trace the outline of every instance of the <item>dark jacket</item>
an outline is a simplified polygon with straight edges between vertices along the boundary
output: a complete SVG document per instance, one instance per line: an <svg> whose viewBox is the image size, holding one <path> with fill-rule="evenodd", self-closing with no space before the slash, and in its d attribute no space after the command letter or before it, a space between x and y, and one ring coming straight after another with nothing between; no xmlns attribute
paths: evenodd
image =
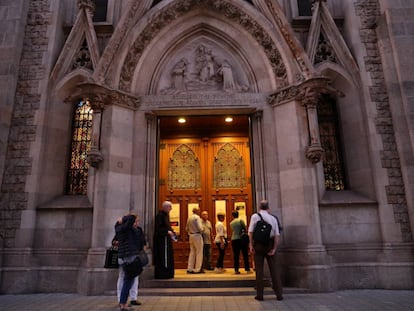
<svg viewBox="0 0 414 311"><path fill-rule="evenodd" d="M123 217L121 224L117 223L115 225L115 237L114 239L119 241L118 250L118 257L123 258L131 256L136 255L143 249L146 244L145 237L143 231L140 227L134 228L135 216L133 215L128 215Z"/></svg>

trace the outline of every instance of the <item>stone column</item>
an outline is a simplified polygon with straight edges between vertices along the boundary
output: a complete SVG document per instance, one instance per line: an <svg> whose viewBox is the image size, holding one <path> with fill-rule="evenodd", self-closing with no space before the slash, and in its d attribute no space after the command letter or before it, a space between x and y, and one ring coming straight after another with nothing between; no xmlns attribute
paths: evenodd
<svg viewBox="0 0 414 311"><path fill-rule="evenodd" d="M255 196L255 202L258 202L264 198L267 198L267 190L265 176L264 146L263 131L263 124L262 119L263 115L263 111L257 111L252 117L252 131L251 138L253 142L254 173L255 177L255 190L254 188Z"/></svg>
<svg viewBox="0 0 414 311"><path fill-rule="evenodd" d="M278 159L280 186L281 206L283 215L284 231L283 235L284 239L283 260L288 263L289 268L286 272L291 283L298 287L311 288L317 291L328 291L335 288L336 282L330 269L329 258L322 243L319 213L316 173L315 166L305 156L304 151L309 145L309 136L314 145L318 143L317 133L314 129L315 125L313 121L308 123L308 114L301 103L293 97L281 102L276 99L271 103L273 109L276 138L276 147ZM310 105L310 117L314 115Z"/></svg>
<svg viewBox="0 0 414 311"><path fill-rule="evenodd" d="M88 153L88 162L92 168L98 168L100 163L103 159L102 155L100 151L101 130L102 122L102 115L104 107L104 100L101 96L97 96L92 99L91 104L93 111L93 119L92 134L91 147Z"/></svg>
<svg viewBox="0 0 414 311"><path fill-rule="evenodd" d="M314 164L318 162L322 159L323 153L323 149L321 146L320 140L319 127L316 108L319 101L319 93L309 88L306 89L304 98L302 100L302 105L306 108L308 121L309 138L310 140L309 145L306 147L305 152L306 157Z"/></svg>
<svg viewBox="0 0 414 311"><path fill-rule="evenodd" d="M117 219L130 212L131 208L131 197L132 171L131 171L134 111L130 109L113 105L105 105L105 114L100 114L102 119L100 151L104 160L100 164L98 169L94 168L93 201L93 221L91 241L91 247L88 252L85 268L79 272L79 283L78 292L84 294L100 294L103 288L109 288L111 282L116 285L116 271L110 270L102 271L106 248L110 246L114 235L114 226Z"/></svg>

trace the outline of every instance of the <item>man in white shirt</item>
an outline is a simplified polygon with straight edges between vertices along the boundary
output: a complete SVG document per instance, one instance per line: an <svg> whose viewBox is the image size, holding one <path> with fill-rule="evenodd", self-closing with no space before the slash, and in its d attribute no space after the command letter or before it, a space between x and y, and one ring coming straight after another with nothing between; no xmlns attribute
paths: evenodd
<svg viewBox="0 0 414 311"><path fill-rule="evenodd" d="M262 200L259 205L259 212L263 219L272 226L269 240L264 242L253 241L253 234L256 223L260 220L260 216L256 213L251 216L248 232L250 240L249 248L251 253L254 254L254 259L256 271L256 294L255 299L260 301L263 300L264 288L264 259L266 258L268 265L272 282L274 292L278 300L283 300L283 291L280 276L280 272L276 262L276 252L280 236L278 223L275 217L268 213L269 205L266 200Z"/></svg>
<svg viewBox="0 0 414 311"><path fill-rule="evenodd" d="M202 236L203 228L200 215L200 208L196 207L192 209L193 214L188 218L187 222L186 229L189 235L190 252L188 262L187 273L205 273L202 269L203 257L203 245L204 245Z"/></svg>

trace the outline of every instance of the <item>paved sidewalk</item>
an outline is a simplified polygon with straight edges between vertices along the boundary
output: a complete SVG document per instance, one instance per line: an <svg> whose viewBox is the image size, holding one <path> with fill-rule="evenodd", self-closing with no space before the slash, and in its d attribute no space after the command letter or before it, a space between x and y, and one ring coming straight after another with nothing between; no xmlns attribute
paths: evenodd
<svg viewBox="0 0 414 311"><path fill-rule="evenodd" d="M273 295L265 296L265 300L261 302L255 300L249 296L226 296L222 297L212 296L170 296L166 297L154 296L140 296L141 306L129 310L156 311L253 311L259 310L302 311L368 311L372 310L387 311L408 311L414 310L414 291L403 290L399 291L381 290L350 290L331 293L299 294L286 294L284 301L277 301ZM114 311L118 310L115 296L83 296L75 294L33 294L29 295L0 295L0 311L19 311L23 310L32 311L54 311L58 310L67 311L86 311L101 310Z"/></svg>

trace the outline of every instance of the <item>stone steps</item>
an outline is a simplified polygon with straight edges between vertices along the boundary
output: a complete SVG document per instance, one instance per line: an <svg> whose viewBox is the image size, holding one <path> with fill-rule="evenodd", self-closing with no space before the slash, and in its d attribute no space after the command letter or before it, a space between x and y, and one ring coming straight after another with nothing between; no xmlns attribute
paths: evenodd
<svg viewBox="0 0 414 311"><path fill-rule="evenodd" d="M174 278L165 280L152 278L153 273L145 273L140 277L139 290L140 295L149 296L239 296L255 296L255 273L247 274L242 270L240 275L235 275L232 269L227 269L226 273L221 274L217 274L212 271L208 271L203 274L187 274L185 270L180 270L176 269ZM298 288L284 288L284 293L305 293L310 292L306 289ZM267 278L265 281L265 295L274 295L270 286L270 282Z"/></svg>

